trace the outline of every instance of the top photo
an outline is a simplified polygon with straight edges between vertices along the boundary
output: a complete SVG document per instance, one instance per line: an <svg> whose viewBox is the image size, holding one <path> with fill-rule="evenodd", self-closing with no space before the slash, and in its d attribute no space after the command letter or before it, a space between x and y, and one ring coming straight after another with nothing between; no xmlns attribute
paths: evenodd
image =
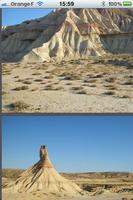
<svg viewBox="0 0 133 200"><path fill-rule="evenodd" d="M2 52L1 56L2 64L2 112L5 113L117 113L133 113L133 9L96 9L92 8L70 9L63 8L57 9L14 9L2 9L2 42L1 40Z"/></svg>

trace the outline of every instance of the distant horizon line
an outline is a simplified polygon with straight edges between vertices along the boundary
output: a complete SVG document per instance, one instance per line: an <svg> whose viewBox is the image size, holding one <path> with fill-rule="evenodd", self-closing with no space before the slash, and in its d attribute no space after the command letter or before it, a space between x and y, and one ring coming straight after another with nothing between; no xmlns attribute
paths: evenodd
<svg viewBox="0 0 133 200"><path fill-rule="evenodd" d="M86 173L133 173L133 171L85 171L77 172L79 171L75 172L61 171L58 172L61 173L70 173L68 174L72 173L70 174L77 173L83 174ZM2 168L2 170L26 170L29 168Z"/></svg>

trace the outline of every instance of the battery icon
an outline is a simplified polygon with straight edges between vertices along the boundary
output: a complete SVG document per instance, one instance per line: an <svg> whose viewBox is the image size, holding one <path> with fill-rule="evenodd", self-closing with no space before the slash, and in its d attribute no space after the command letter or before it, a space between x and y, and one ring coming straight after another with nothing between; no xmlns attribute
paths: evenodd
<svg viewBox="0 0 133 200"><path fill-rule="evenodd" d="M132 2L130 1L123 1L123 6L128 7L128 6L132 6Z"/></svg>

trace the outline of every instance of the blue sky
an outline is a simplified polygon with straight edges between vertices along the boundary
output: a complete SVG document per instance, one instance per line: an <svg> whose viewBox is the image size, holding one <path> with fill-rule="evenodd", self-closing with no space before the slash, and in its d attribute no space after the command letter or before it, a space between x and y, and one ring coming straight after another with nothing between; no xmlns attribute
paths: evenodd
<svg viewBox="0 0 133 200"><path fill-rule="evenodd" d="M76 172L99 171L133 171L133 116L112 116L64 116L5 116L2 121L3 129L3 168L26 168L34 164L39 158L39 153L38 151L41 144L45 144L49 151L49 155L56 169L61 172Z"/></svg>
<svg viewBox="0 0 133 200"><path fill-rule="evenodd" d="M5 26L13 25L18 24L24 21L37 18L47 15L48 13L52 11L52 9L26 9L28 8L24 9L25 8L21 9L22 8L17 9L13 8L15 9L4 8L6 9L2 9L2 25Z"/></svg>

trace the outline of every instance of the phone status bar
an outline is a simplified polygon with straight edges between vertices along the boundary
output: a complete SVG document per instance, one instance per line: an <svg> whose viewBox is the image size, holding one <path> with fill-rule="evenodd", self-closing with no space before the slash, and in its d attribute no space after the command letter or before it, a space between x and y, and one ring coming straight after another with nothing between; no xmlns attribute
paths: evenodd
<svg viewBox="0 0 133 200"><path fill-rule="evenodd" d="M67 0L69 1L65 0L43 0L30 0L32 1L26 0L22 1L18 0L13 1L11 0L0 0L0 8L133 8L133 0L125 1L127 0L114 0L116 1L110 0L95 0L91 1L83 0Z"/></svg>

